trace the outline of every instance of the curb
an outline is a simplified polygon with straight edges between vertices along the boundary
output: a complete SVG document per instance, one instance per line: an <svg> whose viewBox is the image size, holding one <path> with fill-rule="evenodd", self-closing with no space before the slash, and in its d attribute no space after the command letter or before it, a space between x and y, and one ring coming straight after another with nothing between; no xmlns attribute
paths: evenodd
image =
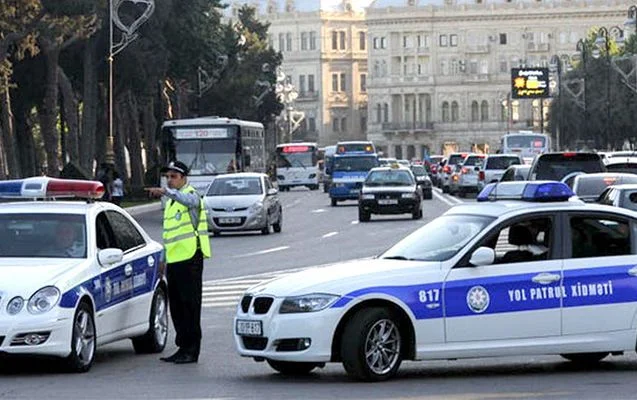
<svg viewBox="0 0 637 400"><path fill-rule="evenodd" d="M132 216L141 214L154 211L157 211L161 209L161 203L159 200L158 202L136 206L128 207L124 209Z"/></svg>

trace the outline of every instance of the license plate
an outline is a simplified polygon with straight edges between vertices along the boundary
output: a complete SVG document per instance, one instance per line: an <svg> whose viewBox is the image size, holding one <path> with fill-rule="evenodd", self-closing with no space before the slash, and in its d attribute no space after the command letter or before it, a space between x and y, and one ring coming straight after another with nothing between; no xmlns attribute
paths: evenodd
<svg viewBox="0 0 637 400"><path fill-rule="evenodd" d="M383 205L387 205L398 204L398 200L396 199L379 199L378 202L378 204Z"/></svg>
<svg viewBox="0 0 637 400"><path fill-rule="evenodd" d="M351 189L350 192L350 194L357 194L359 193L359 189Z"/></svg>
<svg viewBox="0 0 637 400"><path fill-rule="evenodd" d="M228 217L226 218L219 218L219 222L225 224L241 223L241 218L233 217Z"/></svg>
<svg viewBox="0 0 637 400"><path fill-rule="evenodd" d="M240 320L236 320L236 331L237 335L248 336L263 336L262 327L262 321Z"/></svg>

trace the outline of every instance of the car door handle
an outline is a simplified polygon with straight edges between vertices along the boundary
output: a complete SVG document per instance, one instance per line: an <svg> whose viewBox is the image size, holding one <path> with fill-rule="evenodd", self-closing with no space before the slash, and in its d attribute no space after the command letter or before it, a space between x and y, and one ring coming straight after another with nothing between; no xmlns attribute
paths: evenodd
<svg viewBox="0 0 637 400"><path fill-rule="evenodd" d="M531 278L534 283L544 284L548 284L552 283L561 279L561 274L541 273Z"/></svg>
<svg viewBox="0 0 637 400"><path fill-rule="evenodd" d="M632 268L627 271L629 275L634 276L636 276L637 278L637 266L636 266Z"/></svg>
<svg viewBox="0 0 637 400"><path fill-rule="evenodd" d="M128 276L132 275L133 271L133 268L131 264L127 264L125 267L124 271L126 276Z"/></svg>

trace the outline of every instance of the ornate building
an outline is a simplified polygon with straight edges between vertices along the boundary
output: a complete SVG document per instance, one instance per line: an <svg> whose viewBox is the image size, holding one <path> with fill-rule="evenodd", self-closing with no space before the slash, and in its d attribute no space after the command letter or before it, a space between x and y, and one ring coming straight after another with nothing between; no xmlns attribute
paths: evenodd
<svg viewBox="0 0 637 400"><path fill-rule="evenodd" d="M471 150L476 145L488 144L492 150L497 149L502 135L508 131L527 130L541 131L540 121L546 121L549 100L510 100L511 68L522 66L547 66L553 54L567 59L576 53L576 43L594 27L623 25L630 2L613 0L501 0L497 1L481 0L459 4L452 0L446 0L442 6L419 5L417 0L405 0L402 7L368 8L366 17L369 43L368 112L368 139L372 140L389 156L409 159L422 157L425 151L438 154L445 149Z"/></svg>

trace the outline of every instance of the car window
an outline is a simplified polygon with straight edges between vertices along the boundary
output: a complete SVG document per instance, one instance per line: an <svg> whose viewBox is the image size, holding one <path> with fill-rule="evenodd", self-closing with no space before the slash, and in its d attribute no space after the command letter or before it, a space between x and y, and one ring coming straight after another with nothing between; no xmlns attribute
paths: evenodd
<svg viewBox="0 0 637 400"><path fill-rule="evenodd" d="M263 192L262 184L260 178L256 177L233 177L231 178L218 178L213 181L208 190L206 196L226 196L230 195L234 196L243 195L255 195L262 194Z"/></svg>
<svg viewBox="0 0 637 400"><path fill-rule="evenodd" d="M450 165L454 165L462 163L462 162L466 156L466 154L452 154L448 159L447 164Z"/></svg>
<svg viewBox="0 0 637 400"><path fill-rule="evenodd" d="M530 168L531 167L523 167L521 168L515 168L514 171L515 173L514 180L519 181L524 181L528 179L528 175Z"/></svg>
<svg viewBox="0 0 637 400"><path fill-rule="evenodd" d="M627 255L631 254L631 249L630 226L627 220L619 219L572 216L570 220L572 258L601 257L610 256Z"/></svg>
<svg viewBox="0 0 637 400"><path fill-rule="evenodd" d="M408 186L414 184L414 180L411 173L406 170L389 170L371 171L365 181L365 185L372 186Z"/></svg>
<svg viewBox="0 0 637 400"><path fill-rule="evenodd" d="M612 198L617 195L615 195L615 190L612 188L607 188L600 194L599 198L597 202L600 204L609 205L613 205L613 201Z"/></svg>
<svg viewBox="0 0 637 400"><path fill-rule="evenodd" d="M468 157L467 157L463 164L463 166L477 166L482 164L484 159L484 157L474 156L470 156Z"/></svg>
<svg viewBox="0 0 637 400"><path fill-rule="evenodd" d="M513 181L514 179L514 174L515 170L512 168L508 168L510 169L507 169L501 178L500 181L504 182L505 181Z"/></svg>
<svg viewBox="0 0 637 400"><path fill-rule="evenodd" d="M488 247L494 249L496 255L495 264L500 264L539 261L550 259L552 253L551 244L551 240L553 236L553 226L551 217L543 217L524 220L519 220L499 228L487 237L480 246Z"/></svg>
<svg viewBox="0 0 637 400"><path fill-rule="evenodd" d="M486 162L485 169L505 170L512 165L520 165L521 163L519 157L510 157L503 156L499 157L489 157Z"/></svg>
<svg viewBox="0 0 637 400"><path fill-rule="evenodd" d="M559 181L574 172L592 173L601 172L605 172L605 169L598 154L590 153L567 153L563 154L545 154L539 157L531 173L531 180L554 180Z"/></svg>
<svg viewBox="0 0 637 400"><path fill-rule="evenodd" d="M106 214L114 235L117 242L117 248L119 248L125 252L145 245L146 243L142 235L132 223L122 214L116 211L107 211Z"/></svg>
<svg viewBox="0 0 637 400"><path fill-rule="evenodd" d="M96 219L96 234L97 248L101 250L109 248L118 248L116 239L115 238L111 227L105 212L101 212Z"/></svg>
<svg viewBox="0 0 637 400"><path fill-rule="evenodd" d="M426 175L426 172L425 167L421 166L412 166L411 169L415 176L421 176Z"/></svg>
<svg viewBox="0 0 637 400"><path fill-rule="evenodd" d="M622 202L622 207L625 208L632 210L637 211L637 192L635 191L629 191L627 190L622 192L624 198Z"/></svg>
<svg viewBox="0 0 637 400"><path fill-rule="evenodd" d="M635 163L612 163L614 164L607 165L606 168L609 172L623 172L628 173L637 174L637 164Z"/></svg>

